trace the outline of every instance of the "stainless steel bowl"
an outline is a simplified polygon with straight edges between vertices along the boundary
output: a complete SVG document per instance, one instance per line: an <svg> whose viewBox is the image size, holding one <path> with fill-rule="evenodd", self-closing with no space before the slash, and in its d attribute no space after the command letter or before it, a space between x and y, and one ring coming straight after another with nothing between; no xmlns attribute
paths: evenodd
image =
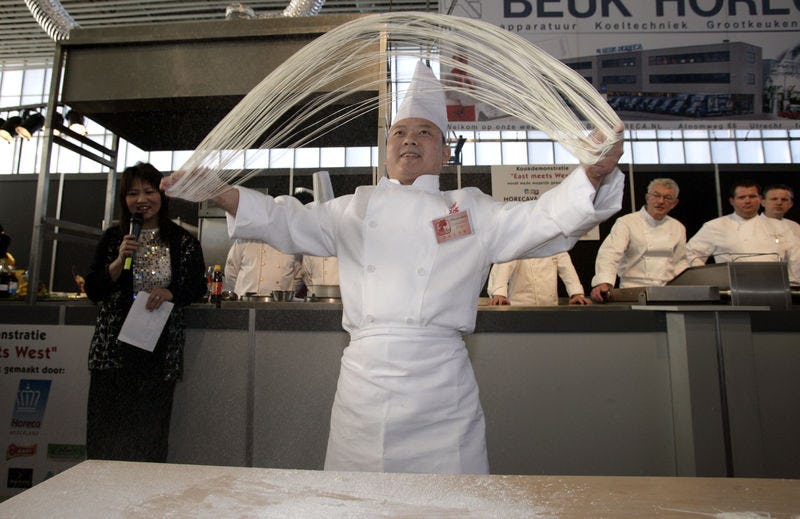
<svg viewBox="0 0 800 519"><path fill-rule="evenodd" d="M272 294L272 300L276 302L289 302L293 300L294 296L294 292L290 290L273 290L271 294Z"/></svg>
<svg viewBox="0 0 800 519"><path fill-rule="evenodd" d="M307 292L309 298L327 299L334 298L341 298L341 294L339 285L309 285Z"/></svg>
<svg viewBox="0 0 800 519"><path fill-rule="evenodd" d="M244 295L240 299L240 301L247 302L272 302L272 296L268 294L264 295L260 295L255 293L249 293Z"/></svg>

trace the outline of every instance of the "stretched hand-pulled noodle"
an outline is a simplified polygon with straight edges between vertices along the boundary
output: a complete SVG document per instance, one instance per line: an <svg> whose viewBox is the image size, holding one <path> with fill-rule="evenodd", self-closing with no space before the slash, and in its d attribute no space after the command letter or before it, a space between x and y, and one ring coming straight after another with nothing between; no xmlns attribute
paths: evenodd
<svg viewBox="0 0 800 519"><path fill-rule="evenodd" d="M428 59L439 62L442 70L460 69L462 76L442 74L441 84L448 96L472 100L537 128L560 143L583 163L593 164L620 138L614 129L621 126L620 120L595 89L577 73L533 44L510 32L483 21L451 16L426 13L386 13L360 18L333 29L299 50L258 84L207 136L179 170L186 174L170 188L170 195L190 200L203 200L215 196L229 184L241 183L258 172L244 169L243 155L246 150L300 147L307 144L363 114L373 111L377 121L379 105L388 106L396 91L380 97L379 92L387 92L386 63L393 57ZM386 39L385 51L379 51L382 38ZM593 128L597 134L590 137L588 128Z"/></svg>

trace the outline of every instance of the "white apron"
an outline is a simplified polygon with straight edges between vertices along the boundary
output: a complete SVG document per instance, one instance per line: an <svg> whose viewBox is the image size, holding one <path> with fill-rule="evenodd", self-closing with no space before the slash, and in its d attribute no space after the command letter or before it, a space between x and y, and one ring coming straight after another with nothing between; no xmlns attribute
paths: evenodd
<svg viewBox="0 0 800 519"><path fill-rule="evenodd" d="M331 425L324 470L433 473L488 473L488 460L485 441L485 425L476 382L461 334L446 330L432 334L431 330L377 328L364 331L353 337L349 346L344 350L336 395L332 410ZM414 384L408 384L412 373Z"/></svg>

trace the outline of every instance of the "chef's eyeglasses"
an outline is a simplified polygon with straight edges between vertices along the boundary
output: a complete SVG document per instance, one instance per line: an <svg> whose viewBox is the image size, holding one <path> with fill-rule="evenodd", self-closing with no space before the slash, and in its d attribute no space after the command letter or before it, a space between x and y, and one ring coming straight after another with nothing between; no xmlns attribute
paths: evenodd
<svg viewBox="0 0 800 519"><path fill-rule="evenodd" d="M676 197L669 195L660 194L656 193L648 192L647 194L652 197L658 199L662 199L666 202L674 202L676 199Z"/></svg>

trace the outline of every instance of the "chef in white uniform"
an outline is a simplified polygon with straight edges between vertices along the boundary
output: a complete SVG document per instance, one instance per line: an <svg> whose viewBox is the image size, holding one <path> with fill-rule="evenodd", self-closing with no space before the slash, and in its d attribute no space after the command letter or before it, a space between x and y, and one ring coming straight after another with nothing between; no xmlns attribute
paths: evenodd
<svg viewBox="0 0 800 519"><path fill-rule="evenodd" d="M780 221L793 233L800 239L800 223L785 217L786 213L793 207L793 192L792 188L784 184L768 185L764 190L761 204L764 209L763 214L767 217L776 219Z"/></svg>
<svg viewBox="0 0 800 519"><path fill-rule="evenodd" d="M304 255L302 259L302 274L303 280L307 286L325 285L327 286L339 284L338 265L338 261L336 257L323 257Z"/></svg>
<svg viewBox="0 0 800 519"><path fill-rule="evenodd" d="M251 240L236 240L229 250L224 270L224 279L223 288L234 292L240 297L249 293L256 294L270 294L274 290L294 290L302 277L302 259L301 255L282 253L264 242Z"/></svg>
<svg viewBox="0 0 800 519"><path fill-rule="evenodd" d="M683 223L667 215L678 203L679 187L674 180L667 178L656 178L649 183L645 197L645 205L640 211L619 217L598 250L595 265L595 275L591 282L593 288L591 294L592 299L599 302L605 301L607 292L614 286L618 275L620 279L620 288L648 286L664 286L689 266L686 257L686 232Z"/></svg>
<svg viewBox="0 0 800 519"><path fill-rule="evenodd" d="M700 229L687 243L687 260L691 266L704 265L709 256L713 256L716 263L723 263L735 261L762 261L773 262L782 261L787 263L789 282L794 285L800 284L800 239L796 236L779 220L758 214L761 202L760 185L749 181L742 181L735 184L732 188L729 201L734 209L733 213L706 222Z"/></svg>
<svg viewBox="0 0 800 519"><path fill-rule="evenodd" d="M444 138L447 127L443 90L429 68L420 62L388 136L386 167L389 178L382 178L376 186L361 186L355 192L318 205L303 206L292 197L272 198L238 186L214 198L228 213L229 229L233 236L262 239L285 251L338 257L344 328L351 334L350 345L344 350L332 412L325 470L433 473L488 473L484 418L473 372L462 336L474 330L479 295L491 264L528 256L551 255L569 248L588 230L620 209L624 177L615 166L623 150L620 142L597 164L579 168L537 202L498 202L474 188L443 192L439 188L439 173L451 154Z"/></svg>
<svg viewBox="0 0 800 519"><path fill-rule="evenodd" d="M549 257L521 259L493 265L488 278L487 291L490 297L489 305L558 306L558 277L562 280L569 296L569 304L577 305L593 303L584 294L584 290L568 252L563 252Z"/></svg>

